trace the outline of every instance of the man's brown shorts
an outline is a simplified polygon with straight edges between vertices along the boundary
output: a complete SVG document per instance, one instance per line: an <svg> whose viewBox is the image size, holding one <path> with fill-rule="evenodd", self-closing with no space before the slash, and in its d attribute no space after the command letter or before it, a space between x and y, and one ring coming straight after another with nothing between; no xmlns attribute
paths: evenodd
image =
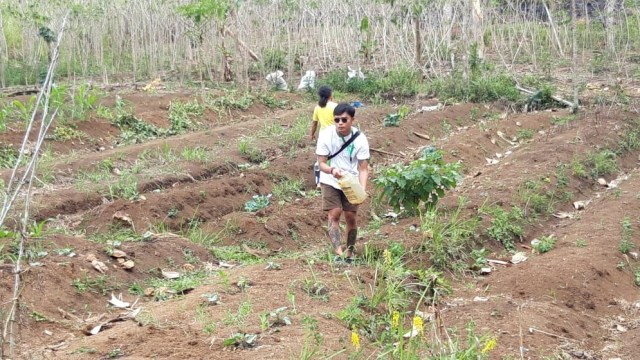
<svg viewBox="0 0 640 360"><path fill-rule="evenodd" d="M344 211L356 212L359 206L349 203L343 191L336 189L329 185L323 183L321 184L322 200L322 206L324 211L333 210L331 209L340 208Z"/></svg>

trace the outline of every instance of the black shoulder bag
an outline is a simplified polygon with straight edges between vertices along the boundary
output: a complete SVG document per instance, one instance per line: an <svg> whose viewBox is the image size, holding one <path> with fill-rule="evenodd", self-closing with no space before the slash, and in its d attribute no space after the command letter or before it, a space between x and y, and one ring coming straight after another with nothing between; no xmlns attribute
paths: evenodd
<svg viewBox="0 0 640 360"><path fill-rule="evenodd" d="M360 134L360 131L356 131L350 139L345 142L339 150L335 153L327 157L327 160L329 160L336 156L349 146Z"/></svg>

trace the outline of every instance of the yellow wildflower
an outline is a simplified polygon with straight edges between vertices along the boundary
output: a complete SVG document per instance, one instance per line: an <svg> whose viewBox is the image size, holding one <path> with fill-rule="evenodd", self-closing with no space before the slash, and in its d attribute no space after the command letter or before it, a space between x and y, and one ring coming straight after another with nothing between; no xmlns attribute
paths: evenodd
<svg viewBox="0 0 640 360"><path fill-rule="evenodd" d="M357 352L358 351L360 350L360 339L356 329L354 328L352 331L351 337L351 341Z"/></svg>
<svg viewBox="0 0 640 360"><path fill-rule="evenodd" d="M394 311L392 315L392 324L391 322L392 329L394 329L398 328L399 322L399 313L398 311Z"/></svg>
<svg viewBox="0 0 640 360"><path fill-rule="evenodd" d="M482 350L481 351L482 354L485 354L494 349L497 343L497 342L495 338L491 338L484 346Z"/></svg>
<svg viewBox="0 0 640 360"><path fill-rule="evenodd" d="M420 335L422 334L424 330L423 327L423 320L422 318L418 316L414 316L413 321L413 329L415 329L418 333Z"/></svg>
<svg viewBox="0 0 640 360"><path fill-rule="evenodd" d="M389 249L385 249L383 253L384 260L384 264L387 266L390 266L392 263L392 258L391 253L387 250Z"/></svg>

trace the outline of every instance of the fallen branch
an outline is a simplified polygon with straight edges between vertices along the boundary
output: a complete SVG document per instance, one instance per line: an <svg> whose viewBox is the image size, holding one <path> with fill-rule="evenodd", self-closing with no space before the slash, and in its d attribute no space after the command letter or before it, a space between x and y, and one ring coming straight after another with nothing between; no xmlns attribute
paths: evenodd
<svg viewBox="0 0 640 360"><path fill-rule="evenodd" d="M552 99L569 107L573 109L576 107L573 103L554 95L550 95L551 99ZM526 89L516 84L516 89L527 94L532 95L536 94L538 92Z"/></svg>
<svg viewBox="0 0 640 360"><path fill-rule="evenodd" d="M400 157L400 155L398 154L391 153L380 149L372 148L369 150L376 152L390 156Z"/></svg>
<svg viewBox="0 0 640 360"><path fill-rule="evenodd" d="M427 135L423 134L413 131L414 132L412 133L420 138L427 140L430 140L430 137Z"/></svg>
<svg viewBox="0 0 640 360"><path fill-rule="evenodd" d="M261 62L260 58L247 46L245 42L241 40L238 36L229 30L225 27L224 30L224 34L232 37L237 41L239 45L247 51L251 58L258 62Z"/></svg>
<svg viewBox="0 0 640 360"><path fill-rule="evenodd" d="M572 339L558 335L547 332L541 330L535 329L537 328L530 327L529 330L529 332L533 334L535 332L536 332L547 335L553 337L562 339L570 341L574 341L574 339Z"/></svg>

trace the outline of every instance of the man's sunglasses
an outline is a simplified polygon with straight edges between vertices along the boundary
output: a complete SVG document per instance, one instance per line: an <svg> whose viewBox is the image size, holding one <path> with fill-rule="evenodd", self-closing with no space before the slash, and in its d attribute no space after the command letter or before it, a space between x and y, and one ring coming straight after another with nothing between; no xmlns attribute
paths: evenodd
<svg viewBox="0 0 640 360"><path fill-rule="evenodd" d="M337 117L335 118L334 119L335 123L341 123L339 122L346 123L350 119L346 117Z"/></svg>

